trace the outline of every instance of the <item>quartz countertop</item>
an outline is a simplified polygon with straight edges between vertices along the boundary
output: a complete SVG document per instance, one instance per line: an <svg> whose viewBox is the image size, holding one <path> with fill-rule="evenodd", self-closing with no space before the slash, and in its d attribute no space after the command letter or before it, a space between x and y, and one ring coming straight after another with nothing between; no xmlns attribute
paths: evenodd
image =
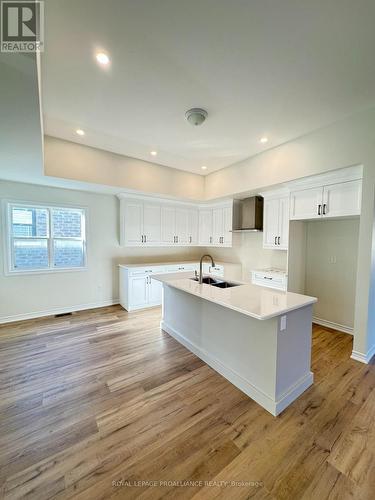
<svg viewBox="0 0 375 500"><path fill-rule="evenodd" d="M131 264L119 264L119 267L128 268L150 267L159 267L177 265L183 265L194 264L199 263L199 260L192 260L190 261L186 261L158 262L146 262Z"/></svg>
<svg viewBox="0 0 375 500"><path fill-rule="evenodd" d="M159 274L153 276L152 278L161 282L166 285L196 296L204 300L207 300L249 316L259 320L265 320L282 315L286 313L312 304L317 302L317 298L294 293L265 288L247 283L235 281L230 281L233 283L239 283L241 285L229 288L222 289L206 284L201 284L189 278L194 277L194 273L190 272L179 273Z"/></svg>
<svg viewBox="0 0 375 500"><path fill-rule="evenodd" d="M181 261L175 261L153 262L147 262L127 264L126 263L122 264L118 264L119 267L128 268L151 267L161 267L165 266L197 264L199 265L199 259L195 260ZM215 265L237 266L241 266L241 263L236 263L220 261L215 261ZM206 260L202 263L207 264L211 263Z"/></svg>

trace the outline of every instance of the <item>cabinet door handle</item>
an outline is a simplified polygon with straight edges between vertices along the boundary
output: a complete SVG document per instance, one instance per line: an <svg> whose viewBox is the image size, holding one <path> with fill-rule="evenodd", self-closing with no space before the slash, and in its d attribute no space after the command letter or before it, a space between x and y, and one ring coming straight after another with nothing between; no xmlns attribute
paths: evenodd
<svg viewBox="0 0 375 500"><path fill-rule="evenodd" d="M275 239L274 244L277 245L277 236L275 236Z"/></svg>
<svg viewBox="0 0 375 500"><path fill-rule="evenodd" d="M176 243L178 243L178 236L176 236Z"/></svg>
<svg viewBox="0 0 375 500"><path fill-rule="evenodd" d="M318 206L318 215L321 215L321 209L322 207L320 203Z"/></svg>
<svg viewBox="0 0 375 500"><path fill-rule="evenodd" d="M281 239L279 235L278 240L278 245L280 245L280 239Z"/></svg>
<svg viewBox="0 0 375 500"><path fill-rule="evenodd" d="M143 244L143 235L141 235L141 241Z"/></svg>
<svg viewBox="0 0 375 500"><path fill-rule="evenodd" d="M189 243L192 243L192 236L190 236L189 239Z"/></svg>
<svg viewBox="0 0 375 500"><path fill-rule="evenodd" d="M325 204L323 204L323 215L326 215L326 209L327 205Z"/></svg>
<svg viewBox="0 0 375 500"><path fill-rule="evenodd" d="M209 241L211 244L212 242L212 236L210 236Z"/></svg>

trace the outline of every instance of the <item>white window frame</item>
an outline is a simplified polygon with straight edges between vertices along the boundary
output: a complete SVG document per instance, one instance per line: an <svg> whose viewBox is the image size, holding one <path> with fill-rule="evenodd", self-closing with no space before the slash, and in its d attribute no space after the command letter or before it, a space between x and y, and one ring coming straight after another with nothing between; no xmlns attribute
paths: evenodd
<svg viewBox="0 0 375 500"><path fill-rule="evenodd" d="M32 274L45 274L65 272L75 272L86 271L88 267L87 248L88 209L84 206L63 204L30 202L13 200L3 200L3 220L4 232L3 236L4 246L4 272L6 276ZM22 207L29 208L46 209L48 213L49 236L45 237L13 237L12 232L12 209L15 207ZM14 255L12 243L13 239L20 240L24 239L29 241L34 239L41 240L47 240L49 268L35 269L16 269L13 267ZM83 238L65 237L53 237L52 212L53 209L73 209L82 211L82 234ZM65 240L83 241L83 266L77 267L55 267L53 264L54 241Z"/></svg>

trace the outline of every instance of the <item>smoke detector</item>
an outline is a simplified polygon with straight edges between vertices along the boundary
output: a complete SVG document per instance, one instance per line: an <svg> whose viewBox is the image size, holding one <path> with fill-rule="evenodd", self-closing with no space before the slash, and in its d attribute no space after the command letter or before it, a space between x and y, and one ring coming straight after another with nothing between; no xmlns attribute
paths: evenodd
<svg viewBox="0 0 375 500"><path fill-rule="evenodd" d="M206 119L208 115L207 111L203 109L199 108L192 108L185 113L185 116L187 120L190 124L194 126L198 126L202 124Z"/></svg>

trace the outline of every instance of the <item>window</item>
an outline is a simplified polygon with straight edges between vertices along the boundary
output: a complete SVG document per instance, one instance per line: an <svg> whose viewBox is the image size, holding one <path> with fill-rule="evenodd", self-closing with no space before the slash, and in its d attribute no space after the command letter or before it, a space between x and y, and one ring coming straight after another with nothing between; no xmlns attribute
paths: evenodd
<svg viewBox="0 0 375 500"><path fill-rule="evenodd" d="M8 252L8 272L27 272L60 270L85 268L86 262L85 209L75 208L18 204L14 203L7 203L8 222L7 226Z"/></svg>

